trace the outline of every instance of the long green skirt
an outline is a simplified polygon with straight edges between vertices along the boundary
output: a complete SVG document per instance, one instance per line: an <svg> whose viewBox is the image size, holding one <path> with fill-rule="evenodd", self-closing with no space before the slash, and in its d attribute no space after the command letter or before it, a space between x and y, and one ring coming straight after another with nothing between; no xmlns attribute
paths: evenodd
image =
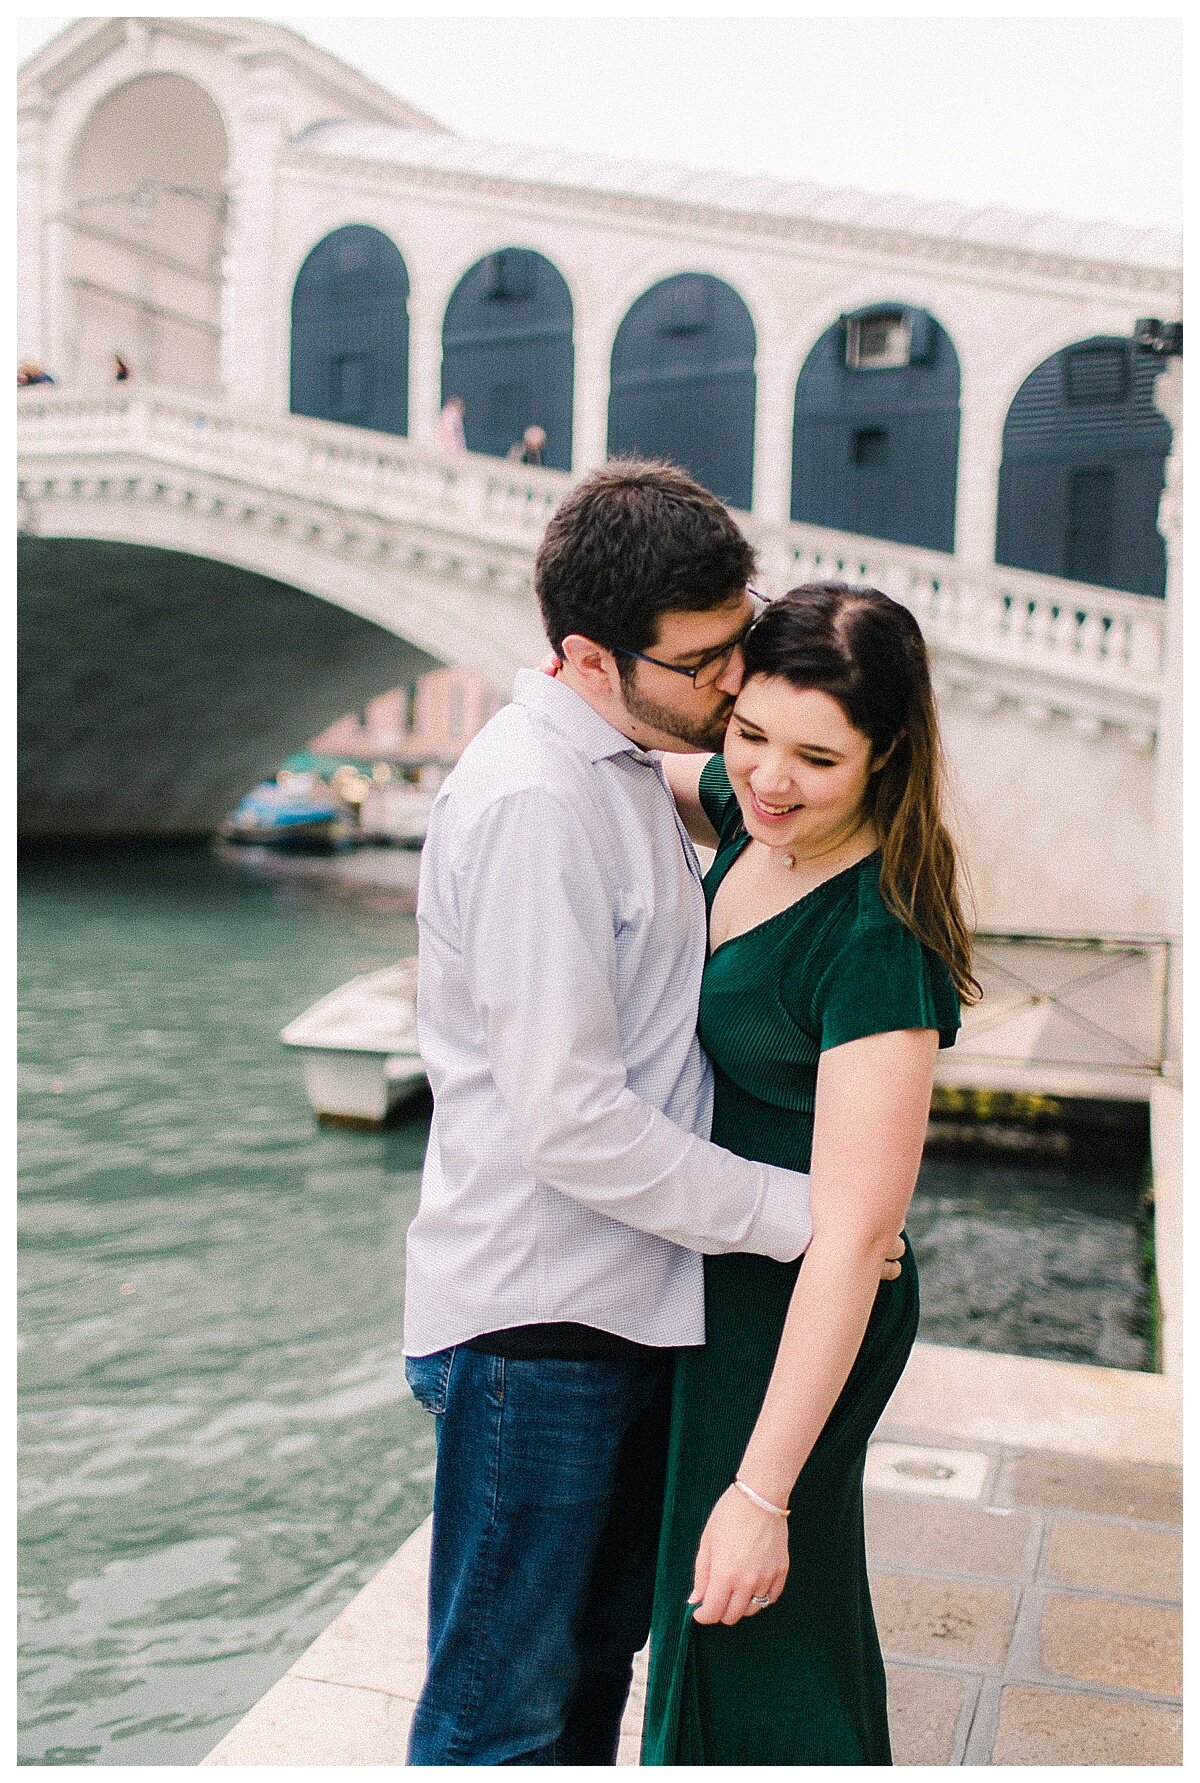
<svg viewBox="0 0 1200 1783"><path fill-rule="evenodd" d="M918 1325L918 1280L911 1250L895 1283L881 1283L859 1354L844 1388L790 1498L788 1580L776 1604L732 1626L694 1624L688 1603L698 1542L712 1507L732 1480L764 1397L799 1266L742 1254L705 1259L707 1340L703 1349L682 1352L677 1362L664 1519L658 1564L642 1761L644 1765L891 1764L884 1668L870 1600L865 1553L862 1482L867 1442L904 1368Z"/></svg>

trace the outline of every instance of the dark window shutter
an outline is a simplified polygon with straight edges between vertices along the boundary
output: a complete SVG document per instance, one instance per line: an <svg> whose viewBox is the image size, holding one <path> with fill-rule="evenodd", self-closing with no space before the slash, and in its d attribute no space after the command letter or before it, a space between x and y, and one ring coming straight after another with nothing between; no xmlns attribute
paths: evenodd
<svg viewBox="0 0 1200 1783"><path fill-rule="evenodd" d="M366 416L369 399L369 356L361 353L336 356L332 361L331 398L332 418L340 420L356 420Z"/></svg>
<svg viewBox="0 0 1200 1783"><path fill-rule="evenodd" d="M1093 406L1119 404L1127 398L1129 385L1129 352L1123 345L1107 344L1100 346L1079 348L1067 352L1064 359L1065 371L1065 396L1068 403L1077 406Z"/></svg>
<svg viewBox="0 0 1200 1783"><path fill-rule="evenodd" d="M888 458L888 431L882 428L869 428L856 431L852 437L852 460L856 465L875 467L886 465Z"/></svg>
<svg viewBox="0 0 1200 1783"><path fill-rule="evenodd" d="M677 278L669 283L662 291L661 330L665 336L681 336L703 332L711 326L712 318L713 288L708 280L697 278Z"/></svg>
<svg viewBox="0 0 1200 1783"><path fill-rule="evenodd" d="M527 302L533 295L536 261L532 254L510 249L498 251L490 257L490 287L488 295L493 301L510 302Z"/></svg>
<svg viewBox="0 0 1200 1783"><path fill-rule="evenodd" d="M1064 574L1071 579L1107 586L1111 578L1115 501L1114 472L1111 467L1091 467L1073 471L1070 478L1065 549Z"/></svg>

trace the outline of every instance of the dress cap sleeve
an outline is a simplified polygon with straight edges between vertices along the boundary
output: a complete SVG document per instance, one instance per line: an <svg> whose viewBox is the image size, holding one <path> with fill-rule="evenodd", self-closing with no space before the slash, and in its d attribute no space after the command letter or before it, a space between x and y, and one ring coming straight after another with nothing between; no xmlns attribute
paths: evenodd
<svg viewBox="0 0 1200 1783"><path fill-rule="evenodd" d="M879 919L856 929L833 957L816 986L813 1003L814 1024L819 1030L821 1051L873 1034L910 1029L937 1029L941 1048L953 1045L961 1020L958 997L945 963L922 943L898 918L881 911Z"/></svg>
<svg viewBox="0 0 1200 1783"><path fill-rule="evenodd" d="M740 807L729 780L722 754L716 754L708 761L701 773L698 787L701 804L718 834L721 846L725 846L740 833L742 826Z"/></svg>

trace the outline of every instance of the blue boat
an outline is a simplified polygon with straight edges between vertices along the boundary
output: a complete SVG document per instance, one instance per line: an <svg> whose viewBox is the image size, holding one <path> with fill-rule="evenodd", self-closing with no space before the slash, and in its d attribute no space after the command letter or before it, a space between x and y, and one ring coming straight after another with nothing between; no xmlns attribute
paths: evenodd
<svg viewBox="0 0 1200 1783"><path fill-rule="evenodd" d="M291 775L282 783L271 781L258 784L243 798L220 827L220 835L229 842L308 850L335 848L352 839L354 827L343 805L326 789L316 774Z"/></svg>

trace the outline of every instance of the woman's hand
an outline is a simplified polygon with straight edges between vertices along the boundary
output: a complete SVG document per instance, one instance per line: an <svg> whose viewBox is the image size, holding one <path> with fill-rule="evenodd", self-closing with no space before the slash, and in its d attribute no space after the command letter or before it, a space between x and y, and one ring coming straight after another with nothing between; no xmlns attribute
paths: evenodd
<svg viewBox="0 0 1200 1783"><path fill-rule="evenodd" d="M715 1504L700 1541L695 1568L693 1592L688 1602L695 1605L694 1620L702 1624L735 1624L746 1615L757 1615L765 1606L751 1603L752 1597L768 1597L773 1604L783 1588L789 1565L787 1520L755 1505L732 1485Z"/></svg>

